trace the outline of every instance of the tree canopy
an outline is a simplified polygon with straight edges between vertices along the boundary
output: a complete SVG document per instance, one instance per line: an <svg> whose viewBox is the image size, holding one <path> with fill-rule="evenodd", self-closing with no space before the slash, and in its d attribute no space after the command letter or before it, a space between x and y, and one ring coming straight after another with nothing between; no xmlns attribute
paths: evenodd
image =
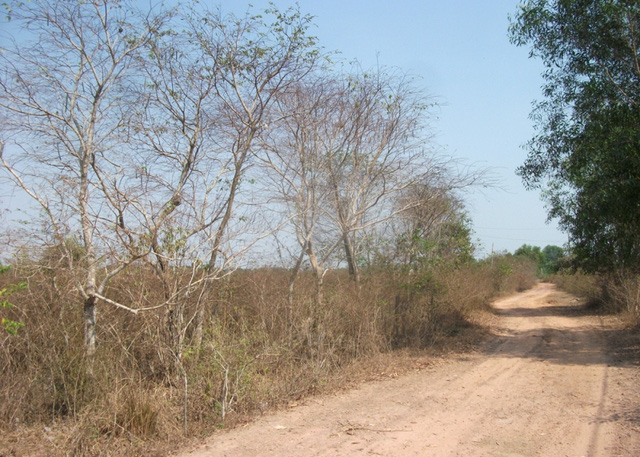
<svg viewBox="0 0 640 457"><path fill-rule="evenodd" d="M536 103L532 116L537 132L527 144L528 157L518 171L527 187L543 189L549 217L558 219L561 227L569 233L571 249L577 262L588 270L608 270L622 267L638 271L640 263L640 179L640 60L637 46L640 40L640 4L634 1L612 0L529 0L520 7L510 26L510 39L518 46L530 45L530 56L541 58L545 66L543 91L544 99Z"/></svg>
<svg viewBox="0 0 640 457"><path fill-rule="evenodd" d="M552 274L557 272L560 268L565 254L564 249L558 246L552 245L546 245L542 251L542 253L544 256L545 262L543 266L543 272L547 274Z"/></svg>
<svg viewBox="0 0 640 457"><path fill-rule="evenodd" d="M548 245L541 249L541 247L524 244L514 251L514 256L527 258L536 264L538 268L538 274L543 275L556 274L561 267L565 253L563 248L555 245Z"/></svg>

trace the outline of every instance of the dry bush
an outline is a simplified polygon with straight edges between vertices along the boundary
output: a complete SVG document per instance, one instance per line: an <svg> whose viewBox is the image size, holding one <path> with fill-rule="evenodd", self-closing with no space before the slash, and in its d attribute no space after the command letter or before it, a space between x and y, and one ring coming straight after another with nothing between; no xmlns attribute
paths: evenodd
<svg viewBox="0 0 640 457"><path fill-rule="evenodd" d="M0 387L4 400L0 405L0 429L17 432L23 424L41 431L43 425L57 433L55 441L48 441L56 451L47 454L97 455L101 453L101 437L107 439L127 435L125 441L136 444L156 435L162 430L169 428L175 414L160 414L168 408L153 391L158 388L144 381L148 374L140 362L140 350L153 344L145 329L154 322L153 315L138 318L128 313L108 307L100 307L102 323L98 337L99 342L92 371L88 371L83 348L81 303L69 278L29 263L14 269L11 277L2 277L5 282L26 281L29 287L12 295L15 313L24 325L15 335L3 335ZM174 435L165 430L164 436Z"/></svg>
<svg viewBox="0 0 640 457"><path fill-rule="evenodd" d="M607 274L587 274L581 271L559 273L548 278L563 290L580 297L586 301L587 306L594 307L606 313L622 314L628 320L631 325L640 326L640 275L626 271L619 271Z"/></svg>
<svg viewBox="0 0 640 457"><path fill-rule="evenodd" d="M598 275L587 274L581 271L574 272L562 272L548 277L548 280L552 282L565 291L581 298L585 300L588 306L601 306L603 302L602 278Z"/></svg>
<svg viewBox="0 0 640 457"><path fill-rule="evenodd" d="M168 309L160 309L135 315L109 305L101 305L97 351L91 372L87 371L82 345L82 304L70 279L61 272L26 263L0 277L0 287L25 280L28 287L10 296L16 307L3 311L2 316L25 324L15 335L3 334L0 386L4 401L0 405L0 426L8 438L17 434L21 423L40 431L43 425L63 430L54 447L61 456L66 452L89 455L149 455L160 446L178 443L184 432L192 436L210 432L213 428L232 424L251 414L279 406L336 385L352 365L399 348L426 348L467 328L472 311L485 308L496 295L524 286L527 267L510 259L407 273L390 267L365 271L359 288L343 270L330 271L325 278L324 302L314 303L315 282L312 273L304 270L297 280L292 306L287 300L288 270L266 268L238 271L215 284L216 290L206 308L203 345L194 348L192 328L185 326L185 345L179 358L167 338ZM139 267L113 282L109 294L117 300L144 306L162 301L162 288L152 271ZM196 310L193 296L187 296L181 304L188 322Z"/></svg>
<svg viewBox="0 0 640 457"><path fill-rule="evenodd" d="M26 289L12 295L11 300L17 311L15 317L25 325L14 335L3 334L3 374L0 379L0 388L7 400L0 405L0 422L6 425L37 421L48 421L57 416L73 415L83 406L86 398L91 396L86 380L82 348L81 323L80 318L74 307L77 302L73 294L62 292L68 290L68 284L61 279L57 287L52 287L47 274L36 268L13 269L12 278L2 278L10 283L26 280L28 285Z"/></svg>
<svg viewBox="0 0 640 457"><path fill-rule="evenodd" d="M445 298L451 307L458 309L462 314L466 314L472 310L485 308L496 295L497 291L493 286L491 279L492 272L489 267L477 265L479 266L471 266L467 268L454 270L440 275L440 280L443 284L446 294Z"/></svg>
<svg viewBox="0 0 640 457"><path fill-rule="evenodd" d="M494 284L494 289L500 294L507 294L515 292L520 292L531 288L536 283L537 265L530 259L518 256L518 257L508 254L503 256L497 256L488 260L492 273L492 277Z"/></svg>
<svg viewBox="0 0 640 457"><path fill-rule="evenodd" d="M620 271L604 276L601 281L601 300L606 311L616 313L620 313L626 316L630 323L636 326L640 325L640 275L634 273L622 271Z"/></svg>
<svg viewBox="0 0 640 457"><path fill-rule="evenodd" d="M461 267L453 265L443 265L438 270L412 271L404 277L403 292L396 296L394 315L394 329L392 340L394 347L426 347L434 343L443 335L454 335L470 325L469 315L477 309L486 309L494 298L500 295L524 290L533 286L536 281L535 274L536 268L531 261L511 256L498 256L487 261L471 263Z"/></svg>

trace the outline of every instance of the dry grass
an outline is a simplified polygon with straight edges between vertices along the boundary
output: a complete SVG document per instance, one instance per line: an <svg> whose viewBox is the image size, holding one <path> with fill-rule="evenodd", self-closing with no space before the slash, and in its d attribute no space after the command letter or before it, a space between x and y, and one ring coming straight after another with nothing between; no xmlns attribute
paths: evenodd
<svg viewBox="0 0 640 457"><path fill-rule="evenodd" d="M630 272L621 271L600 275L592 275L579 272L555 275L549 278L564 290L585 299L588 305L605 313L618 314L629 326L640 327L640 275Z"/></svg>
<svg viewBox="0 0 640 457"><path fill-rule="evenodd" d="M463 347L482 336L484 329L473 320L474 313L485 308L495 296L533 284L527 265L509 257L462 267L410 273L389 269L364 272L361 287L356 287L343 270L327 274L323 303L314 303L313 275L305 271L297 281L293 307L287 303L287 271L272 269L239 271L219 283L216 295L207 308L202 348L191 347L193 335L187 331L179 365L166 337L167 309L134 315L106 305L99 308L98 347L92 370L88 370L82 347L81 303L69 278L32 264L19 265L0 277L0 288L25 280L27 287L10 296L14 308L2 308L2 317L25 325L12 335L2 329L0 388L3 400L0 406L0 449L7 449L3 455L163 455L186 440L244 421L252 415L299 401L309 395L347 387L363 380L396 375L425 365L424 353ZM137 270L113 285L112 296L122 299L139 296L152 303L161 289L150 272ZM193 302L182 303L187 318L195 313Z"/></svg>
<svg viewBox="0 0 640 457"><path fill-rule="evenodd" d="M640 324L640 275L628 272L615 272L617 273L606 276L602 282L603 296L603 301L607 306L609 311L623 313L636 325Z"/></svg>
<svg viewBox="0 0 640 457"><path fill-rule="evenodd" d="M547 277L549 281L554 283L563 290L586 300L588 306L595 307L602 305L602 278L596 275L590 275L580 271L571 273L561 273Z"/></svg>

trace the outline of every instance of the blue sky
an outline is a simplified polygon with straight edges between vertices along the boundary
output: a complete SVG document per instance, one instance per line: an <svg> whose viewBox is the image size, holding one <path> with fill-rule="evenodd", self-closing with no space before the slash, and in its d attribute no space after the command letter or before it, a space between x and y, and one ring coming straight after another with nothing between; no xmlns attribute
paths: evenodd
<svg viewBox="0 0 640 457"><path fill-rule="evenodd" d="M538 192L525 190L514 170L525 160L526 152L521 146L533 135L533 124L528 117L534 100L541 97L542 63L528 58L528 50L510 44L507 35L508 15L514 15L520 2L516 0L402 0L394 2L379 0L298 0L302 12L314 15L316 27L312 30L326 50L338 50L346 60L358 59L366 69L379 61L382 65L397 67L421 78L424 88L442 104L434 121L435 140L446 153L481 167L491 167L502 189L476 190L467 199L469 212L483 253L505 250L512 252L524 243L542 246L549 244L563 245L567 239L554 223L546 224L546 213ZM249 4L236 1L222 1L222 10L243 13ZM274 4L283 9L296 3L288 0L276 0ZM260 0L251 2L258 11L267 7L269 2Z"/></svg>
<svg viewBox="0 0 640 457"><path fill-rule="evenodd" d="M479 255L506 250L512 252L524 243L542 246L549 244L564 245L567 236L558 231L555 223L546 224L546 213L537 191L526 191L514 169L525 161L526 153L521 146L533 135L533 125L528 117L534 100L541 97L542 64L528 58L528 49L514 47L507 38L508 16L517 12L518 0L400 0L393 2L378 0L298 0L301 11L315 16L313 32L327 51L339 51L346 61L357 59L365 69L379 64L398 68L420 78L423 86L441 105L433 122L434 140L443 152L480 168L490 167L500 185L499 189L476 189L467 196L468 209L480 247ZM242 14L248 10L249 1L226 0L209 2L222 5L223 11ZM258 12L269 6L268 0L252 0L253 9ZM273 0L281 10L294 5L296 0ZM3 204L7 205L13 196L3 194Z"/></svg>

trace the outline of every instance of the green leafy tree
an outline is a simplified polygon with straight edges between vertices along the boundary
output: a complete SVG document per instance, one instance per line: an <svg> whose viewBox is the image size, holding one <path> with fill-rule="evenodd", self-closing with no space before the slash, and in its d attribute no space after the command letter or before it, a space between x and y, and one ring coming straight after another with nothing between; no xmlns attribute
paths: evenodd
<svg viewBox="0 0 640 457"><path fill-rule="evenodd" d="M565 253L563 248L553 245L546 245L542 251L544 256L545 260L543 267L543 272L546 274L552 274L557 272L560 266L560 263L564 257Z"/></svg>
<svg viewBox="0 0 640 457"><path fill-rule="evenodd" d="M575 259L583 267L590 270L604 270L622 267L640 270L640 208L637 202L640 189L640 59L637 46L640 41L640 2L581 0L531 0L522 4L510 27L510 38L514 44L531 46L530 56L541 58L545 65L543 94L545 98L536 104L532 117L538 130L527 145L528 157L518 171L528 188L541 188L547 203L549 217L558 219L561 227L570 234L570 246Z"/></svg>
<svg viewBox="0 0 640 457"><path fill-rule="evenodd" d="M545 255L542 251L540 247L524 244L514 252L514 256L520 257L524 257L531 260L535 263L540 271L542 271L545 263Z"/></svg>

